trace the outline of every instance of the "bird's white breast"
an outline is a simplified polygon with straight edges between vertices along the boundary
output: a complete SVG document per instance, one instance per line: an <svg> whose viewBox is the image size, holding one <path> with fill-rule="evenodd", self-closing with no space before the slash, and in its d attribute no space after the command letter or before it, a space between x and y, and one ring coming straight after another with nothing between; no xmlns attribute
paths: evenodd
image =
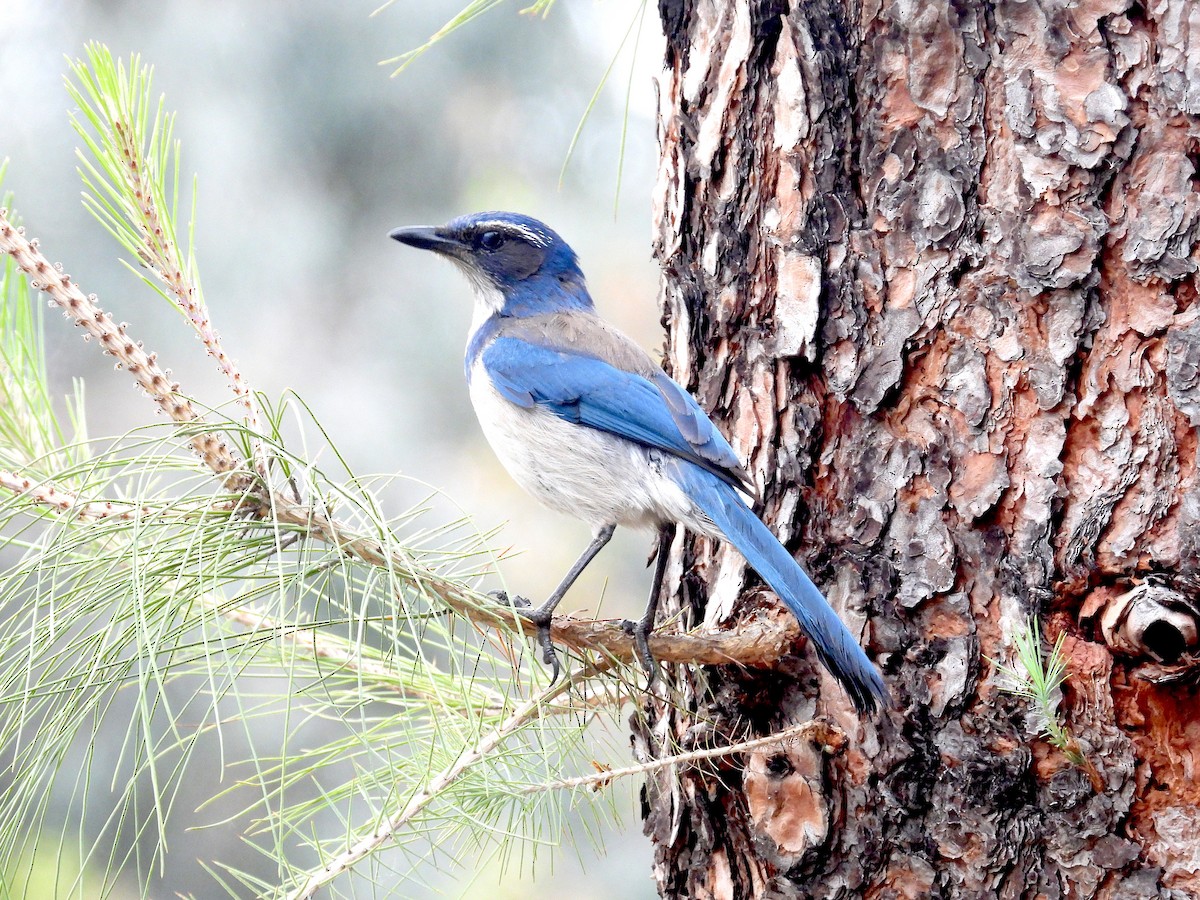
<svg viewBox="0 0 1200 900"><path fill-rule="evenodd" d="M543 504L598 526L614 524L636 527L653 527L666 522L683 522L706 532L695 520L699 512L677 485L662 473L663 454L602 431L564 421L540 406L526 409L505 399L494 387L480 360L472 368L470 391L472 402L486 437L501 462L516 481Z"/></svg>

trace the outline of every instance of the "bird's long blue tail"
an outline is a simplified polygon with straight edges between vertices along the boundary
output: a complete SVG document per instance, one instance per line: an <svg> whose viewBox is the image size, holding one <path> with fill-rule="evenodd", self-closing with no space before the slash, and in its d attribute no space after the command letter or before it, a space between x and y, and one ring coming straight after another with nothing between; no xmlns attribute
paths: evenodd
<svg viewBox="0 0 1200 900"><path fill-rule="evenodd" d="M680 485L795 615L826 667L844 686L860 714L873 712L878 703L889 704L889 694L882 679L859 645L810 578L770 531L744 502L733 487L715 475L681 459L676 465Z"/></svg>

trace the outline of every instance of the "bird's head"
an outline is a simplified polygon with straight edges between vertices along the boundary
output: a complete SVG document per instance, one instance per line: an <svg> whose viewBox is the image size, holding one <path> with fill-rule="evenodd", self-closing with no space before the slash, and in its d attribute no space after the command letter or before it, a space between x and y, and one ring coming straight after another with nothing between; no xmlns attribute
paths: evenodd
<svg viewBox="0 0 1200 900"><path fill-rule="evenodd" d="M481 301L504 315L523 315L562 309L591 309L592 305L575 252L559 235L543 223L530 217L510 212L483 212L461 216L439 227L420 226L397 228L388 236L409 246L433 251L451 260L467 275Z"/></svg>

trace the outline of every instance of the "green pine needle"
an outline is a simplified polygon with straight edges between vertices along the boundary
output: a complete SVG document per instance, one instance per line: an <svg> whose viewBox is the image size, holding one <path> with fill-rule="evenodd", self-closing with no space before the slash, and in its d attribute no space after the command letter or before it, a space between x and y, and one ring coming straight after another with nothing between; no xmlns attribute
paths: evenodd
<svg viewBox="0 0 1200 900"><path fill-rule="evenodd" d="M1029 617L1023 626L1013 637L1015 660L1013 665L995 663L1003 673L1002 689L1028 701L1033 706L1040 734L1046 737L1051 744L1063 752L1074 765L1084 767L1086 762L1076 740L1059 715L1058 706L1061 699L1060 689L1067 676L1067 662L1062 647L1065 634L1060 634L1051 649L1048 657L1043 657L1040 623L1037 617Z"/></svg>
<svg viewBox="0 0 1200 900"><path fill-rule="evenodd" d="M426 52L451 34L481 15L502 4L506 0L471 0L462 10L443 25L440 29L421 45L397 56L381 61L380 65L396 65L392 73L393 78L399 75ZM376 15L391 6L394 0L387 0L371 14ZM544 12L548 12L549 7L554 1L538 0L534 7L545 7Z"/></svg>
<svg viewBox="0 0 1200 900"><path fill-rule="evenodd" d="M472 0L420 46L394 57L381 61L380 65L396 65L391 77L398 76L421 56L457 30L493 8L502 4L506 0ZM547 17L556 0L536 0L533 4L520 10L520 14ZM396 0L388 0L372 12L372 16L377 15L393 5Z"/></svg>

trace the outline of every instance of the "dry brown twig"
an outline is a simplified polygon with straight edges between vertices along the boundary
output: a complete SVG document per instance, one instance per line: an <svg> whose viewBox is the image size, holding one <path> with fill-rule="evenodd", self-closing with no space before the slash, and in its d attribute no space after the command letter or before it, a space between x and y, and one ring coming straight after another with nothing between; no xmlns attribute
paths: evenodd
<svg viewBox="0 0 1200 900"><path fill-rule="evenodd" d="M791 741L805 740L818 744L830 751L840 750L845 742L845 735L827 722L813 720L800 723L776 733L732 744L701 749L664 757L625 767L599 771L593 774L527 786L520 791L527 794L574 789L580 787L604 788L616 778L645 774L665 768L689 766L701 761L735 755Z"/></svg>

